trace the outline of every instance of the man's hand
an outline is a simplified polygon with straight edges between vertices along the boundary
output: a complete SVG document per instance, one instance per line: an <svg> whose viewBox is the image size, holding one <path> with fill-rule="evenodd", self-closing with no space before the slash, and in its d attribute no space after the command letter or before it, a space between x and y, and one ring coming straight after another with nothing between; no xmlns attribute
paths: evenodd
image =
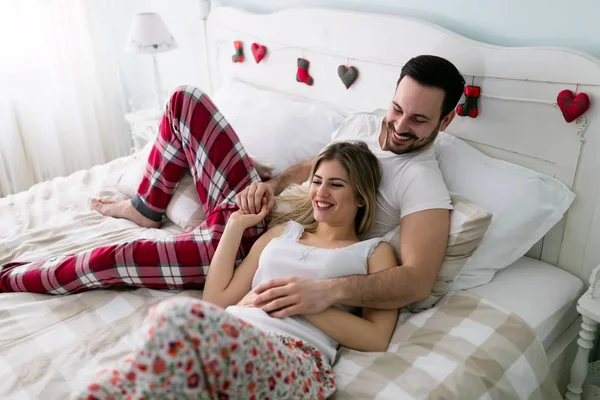
<svg viewBox="0 0 600 400"><path fill-rule="evenodd" d="M246 214L252 213L253 214L259 214L261 208L263 196L266 199L267 213L270 212L275 204L275 199L274 190L271 184L262 182L253 182L242 191L236 195L236 202L239 208Z"/></svg>
<svg viewBox="0 0 600 400"><path fill-rule="evenodd" d="M256 307L253 303L253 302L256 297L256 295L253 290L251 290L235 305L238 306L252 308L256 308Z"/></svg>
<svg viewBox="0 0 600 400"><path fill-rule="evenodd" d="M261 207L258 214L250 213L244 213L241 209L231 214L227 222L227 226L236 226L242 229L242 231L248 228L256 225L262 221L266 217L268 213L266 206L266 201L263 197Z"/></svg>
<svg viewBox="0 0 600 400"><path fill-rule="evenodd" d="M252 303L275 318L283 318L295 315L304 314L313 314L322 312L334 303L333 292L328 288L327 281L308 278L289 277L270 280L256 287L251 293L256 295Z"/></svg>

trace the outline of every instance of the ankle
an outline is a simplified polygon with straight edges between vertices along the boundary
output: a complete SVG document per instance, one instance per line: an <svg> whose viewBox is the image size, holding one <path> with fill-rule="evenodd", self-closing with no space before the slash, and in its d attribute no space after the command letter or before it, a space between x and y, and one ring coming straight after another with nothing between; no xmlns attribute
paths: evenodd
<svg viewBox="0 0 600 400"><path fill-rule="evenodd" d="M143 215L130 201L127 206L127 210L128 218L129 219L135 222L139 225L143 227L150 228L157 228L161 226L161 222L153 220Z"/></svg>

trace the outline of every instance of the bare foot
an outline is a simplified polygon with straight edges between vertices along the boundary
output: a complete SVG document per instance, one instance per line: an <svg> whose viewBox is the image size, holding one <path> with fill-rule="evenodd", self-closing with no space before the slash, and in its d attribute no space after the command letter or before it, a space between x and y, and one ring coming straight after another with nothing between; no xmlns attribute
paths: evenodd
<svg viewBox="0 0 600 400"><path fill-rule="evenodd" d="M130 220L143 227L148 228L159 228L162 224L146 217L139 213L133 206L129 200L118 201L107 199L98 199L91 199L91 208L94 210L99 212L103 215L116 218L122 218Z"/></svg>

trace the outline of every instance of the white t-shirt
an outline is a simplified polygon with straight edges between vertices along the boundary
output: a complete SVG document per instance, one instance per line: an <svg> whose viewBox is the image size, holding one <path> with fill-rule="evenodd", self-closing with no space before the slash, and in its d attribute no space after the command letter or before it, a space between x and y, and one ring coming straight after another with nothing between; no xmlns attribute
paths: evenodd
<svg viewBox="0 0 600 400"><path fill-rule="evenodd" d="M319 279L327 279L353 275L364 275L368 273L368 261L373 251L382 240L378 238L359 242L345 247L332 249L320 248L299 243L305 227L291 220L286 225L283 233L269 242L261 254L258 267L252 282L253 289L262 283L272 279L291 276L308 277ZM295 316L284 318L274 318L259 308L238 306L228 306L226 311L264 331L277 333L293 337L307 342L321 351L329 363L333 364L337 353L338 343L322 331L300 316ZM350 307L340 305L336 306L346 312L350 311Z"/></svg>
<svg viewBox="0 0 600 400"><path fill-rule="evenodd" d="M382 178L379 188L375 223L371 230L360 238L369 238L381 236L398 226L404 216L417 212L430 209L452 209L450 197L438 164L433 146L426 150L420 152L398 155L390 151L382 151L379 141L383 117L364 113L359 113L348 117L332 135L332 141L352 141L359 140L365 142L381 163L382 171Z"/></svg>

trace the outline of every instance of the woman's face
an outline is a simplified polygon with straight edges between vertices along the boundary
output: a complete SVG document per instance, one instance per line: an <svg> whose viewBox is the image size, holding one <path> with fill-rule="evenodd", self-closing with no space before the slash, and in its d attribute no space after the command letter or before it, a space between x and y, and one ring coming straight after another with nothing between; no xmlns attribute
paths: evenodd
<svg viewBox="0 0 600 400"><path fill-rule="evenodd" d="M347 172L337 160L321 161L312 179L309 193L313 207L315 220L320 223L323 222L333 225L344 225L353 224L358 208L356 197Z"/></svg>

